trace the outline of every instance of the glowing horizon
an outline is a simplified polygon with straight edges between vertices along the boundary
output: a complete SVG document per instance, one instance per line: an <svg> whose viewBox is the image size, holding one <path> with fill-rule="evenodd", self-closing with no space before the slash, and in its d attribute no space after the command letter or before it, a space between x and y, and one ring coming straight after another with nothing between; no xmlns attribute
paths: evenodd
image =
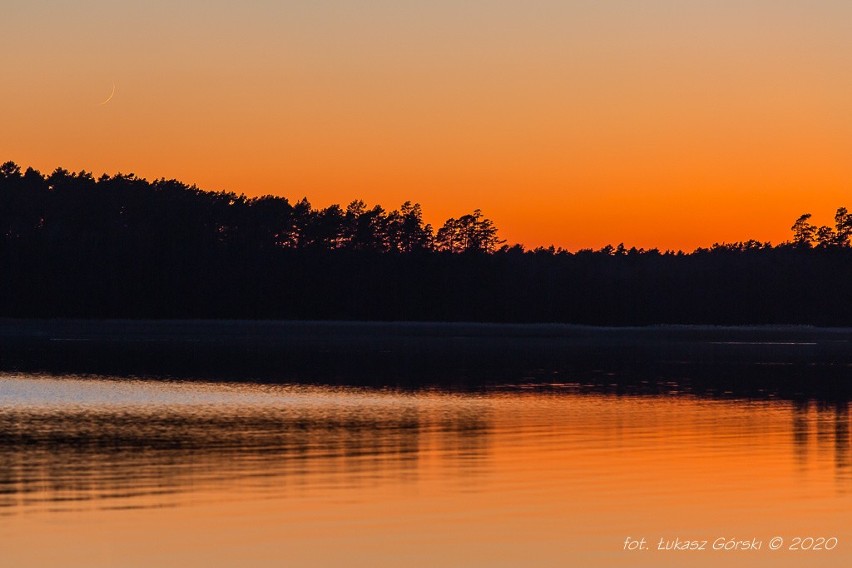
<svg viewBox="0 0 852 568"><path fill-rule="evenodd" d="M14 26L0 40L0 57L9 80L0 95L6 113L0 158L48 173L57 167L101 173L133 172L148 179L172 178L207 189L308 199L317 207L359 199L394 210L405 200L420 202L431 225L478 208L496 224L503 239L529 247L599 248L607 244L676 250L749 239L778 243L790 237L789 227L801 213L813 213L815 224L830 224L836 207L851 206L852 160L852 5L839 1L645 1L432 2L427 6L381 0L362 7L331 0L303 3L154 2L117 4L98 0L45 7L13 0L6 12Z"/></svg>

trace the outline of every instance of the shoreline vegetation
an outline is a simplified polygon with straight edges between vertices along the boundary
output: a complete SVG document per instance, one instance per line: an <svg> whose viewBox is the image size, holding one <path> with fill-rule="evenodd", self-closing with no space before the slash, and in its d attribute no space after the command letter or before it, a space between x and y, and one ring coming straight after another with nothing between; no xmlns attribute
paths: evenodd
<svg viewBox="0 0 852 568"><path fill-rule="evenodd" d="M492 324L470 323L193 320L32 320L0 319L0 374L124 377L184 380L310 383L384 388L469 390L496 389L641 395L692 394L723 397L847 400L852 388L852 328L819 328L800 326L763 326L741 327L694 326L602 327L555 324Z"/></svg>
<svg viewBox="0 0 852 568"><path fill-rule="evenodd" d="M72 173L60 168L48 175L7 162L0 167L0 317L21 318L456 321L519 323L564 323L606 326L640 326L662 324L852 326L852 297L847 290L852 278L852 217L843 206L836 211L834 226L813 226L807 213L793 223L791 240L777 245L755 241L717 244L688 253L609 246L572 252L552 247L530 250L501 241L496 225L478 210L449 220L436 230L423 222L421 206L407 202L393 212L359 201L315 210L306 199L291 204L285 197L267 196L251 198L233 193L204 191L174 180L148 180L121 174L96 178L87 172Z"/></svg>

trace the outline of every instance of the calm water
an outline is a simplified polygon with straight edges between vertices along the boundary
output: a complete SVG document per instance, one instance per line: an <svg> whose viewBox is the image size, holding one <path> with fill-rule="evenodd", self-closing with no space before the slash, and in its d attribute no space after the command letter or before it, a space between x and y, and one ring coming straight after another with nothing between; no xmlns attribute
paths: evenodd
<svg viewBox="0 0 852 568"><path fill-rule="evenodd" d="M618 395L582 392L575 386L494 386L475 392L137 380L125 378L2 374L0 380L0 563L4 566L552 566L847 566L852 564L852 462L848 403L704 398L691 395ZM834 551L769 551L769 539L782 536L787 547L795 537L838 538ZM706 551L657 551L659 539L708 540ZM719 538L764 541L757 551L712 551L713 542ZM650 550L624 551L626 537L645 538Z"/></svg>

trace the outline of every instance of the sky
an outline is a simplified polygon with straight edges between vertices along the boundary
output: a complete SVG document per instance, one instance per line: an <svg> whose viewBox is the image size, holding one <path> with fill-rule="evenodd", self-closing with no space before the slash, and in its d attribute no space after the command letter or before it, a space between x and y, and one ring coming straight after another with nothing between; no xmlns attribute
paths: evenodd
<svg viewBox="0 0 852 568"><path fill-rule="evenodd" d="M360 199L392 210L408 199L420 203L433 226L479 207L508 241L532 247L554 244L571 250L608 244L688 250L722 241L789 239L793 220L809 211L817 224L830 223L837 206L852 207L852 6L848 0L432 0L428 1L254 0L37 1L0 0L4 23L0 35L0 158L47 173L60 166L73 171L175 178L205 189L309 199L317 207Z"/></svg>

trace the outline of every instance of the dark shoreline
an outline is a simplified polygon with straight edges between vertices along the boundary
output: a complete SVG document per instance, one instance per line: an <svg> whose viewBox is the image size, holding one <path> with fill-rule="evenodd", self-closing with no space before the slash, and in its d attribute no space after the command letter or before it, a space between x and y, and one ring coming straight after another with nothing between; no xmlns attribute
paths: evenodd
<svg viewBox="0 0 852 568"><path fill-rule="evenodd" d="M668 324L633 326L606 326L558 323L507 323L485 322L306 320L228 319L142 319L0 318L0 338L19 337L43 338L50 334L73 334L81 340L108 337L114 340L189 338L193 333L197 339L209 339L212 331L218 337L245 337L247 332L251 336L282 337L296 333L318 334L327 337L366 330L415 336L479 335L483 336L560 337L618 336L637 333L666 338L727 337L744 334L755 334L768 338L800 338L837 336L852 342L852 327L823 327L808 325L716 325Z"/></svg>
<svg viewBox="0 0 852 568"><path fill-rule="evenodd" d="M378 387L474 389L499 385L570 386L592 390L651 393L683 392L754 397L785 397L848 398L852 390L852 328L823 328L796 326L714 327L710 326L597 327L555 324L517 324L205 320L0 320L0 372L159 377L185 379L352 384Z"/></svg>

